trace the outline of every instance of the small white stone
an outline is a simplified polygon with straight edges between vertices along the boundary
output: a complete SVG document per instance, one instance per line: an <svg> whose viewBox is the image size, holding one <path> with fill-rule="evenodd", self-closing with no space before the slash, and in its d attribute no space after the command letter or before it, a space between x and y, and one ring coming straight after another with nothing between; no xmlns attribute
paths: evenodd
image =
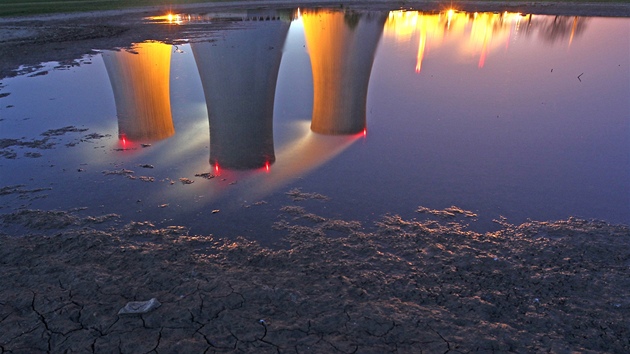
<svg viewBox="0 0 630 354"><path fill-rule="evenodd" d="M141 314L149 312L161 306L161 304L155 297L147 301L135 301L127 303L124 307L120 309L118 313L119 315L126 314Z"/></svg>

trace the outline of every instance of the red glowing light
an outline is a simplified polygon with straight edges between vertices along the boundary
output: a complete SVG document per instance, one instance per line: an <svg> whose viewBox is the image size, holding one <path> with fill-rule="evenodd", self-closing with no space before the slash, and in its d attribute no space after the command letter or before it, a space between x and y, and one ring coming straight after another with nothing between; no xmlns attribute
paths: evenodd
<svg viewBox="0 0 630 354"><path fill-rule="evenodd" d="M215 163L214 168L216 173L218 174L220 170L219 165L218 163Z"/></svg>
<svg viewBox="0 0 630 354"><path fill-rule="evenodd" d="M367 130L365 127L363 131L363 136L365 137L367 134Z"/></svg>
<svg viewBox="0 0 630 354"><path fill-rule="evenodd" d="M268 162L265 163L265 168L266 172L269 172L270 170L270 163Z"/></svg>

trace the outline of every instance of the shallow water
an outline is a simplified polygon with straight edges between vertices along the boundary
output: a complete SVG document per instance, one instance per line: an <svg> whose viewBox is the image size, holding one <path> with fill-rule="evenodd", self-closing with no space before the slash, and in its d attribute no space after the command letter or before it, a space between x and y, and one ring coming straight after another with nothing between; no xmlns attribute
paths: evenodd
<svg viewBox="0 0 630 354"><path fill-rule="evenodd" d="M100 54L77 59L79 65L59 68L57 63L46 63L37 73L2 79L0 105L0 187L21 185L0 193L3 214L22 208L57 209L85 208L89 215L117 213L125 220L148 220L161 225L186 225L192 232L231 237L241 235L269 243L278 237L271 227L281 206L294 203L285 193L295 188L328 196L329 201L309 200L310 208L325 216L358 220L367 227L382 214L391 213L413 217L418 206L439 209L455 205L479 215L470 228L492 230L492 220L502 216L515 224L530 219L551 220L576 216L630 224L630 55L628 51L630 19L481 13L353 12L307 10L232 14L224 29L171 44L147 41L119 51L103 48ZM177 17L180 26L211 22L223 14ZM210 180L197 175L205 172L216 176ZM78 129L49 131L70 126Z"/></svg>

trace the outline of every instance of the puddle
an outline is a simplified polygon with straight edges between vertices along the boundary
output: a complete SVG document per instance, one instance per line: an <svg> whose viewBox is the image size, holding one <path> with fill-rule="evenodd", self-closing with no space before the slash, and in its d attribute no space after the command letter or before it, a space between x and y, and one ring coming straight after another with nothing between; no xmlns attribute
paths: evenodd
<svg viewBox="0 0 630 354"><path fill-rule="evenodd" d="M98 47L99 51L64 62L53 61L18 69L22 74L0 80L0 213L6 214L21 210L67 210L80 208L93 217L117 215L121 221L146 220L159 226L186 225L191 232L233 237L240 235L263 242L277 241L271 225L286 204L305 205L319 215L358 221L366 227L387 213L416 218L418 208L429 214L434 210L471 211L470 228L486 231L494 228L492 221L501 217L518 224L528 220L555 220L574 216L630 224L630 98L628 50L630 19L490 13L298 9L179 15L145 20L144 32L154 28L163 38ZM177 37L164 35L166 26L177 26Z"/></svg>

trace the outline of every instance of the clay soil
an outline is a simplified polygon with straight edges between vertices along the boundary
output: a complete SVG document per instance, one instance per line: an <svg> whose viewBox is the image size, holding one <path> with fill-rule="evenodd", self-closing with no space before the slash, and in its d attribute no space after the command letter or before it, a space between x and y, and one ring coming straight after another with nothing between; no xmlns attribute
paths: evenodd
<svg viewBox="0 0 630 354"><path fill-rule="evenodd" d="M279 210L274 228L283 242L271 249L245 239L221 239L221 229L210 235L190 235L184 226L158 228L147 222L117 223L118 216L90 217L75 211L21 210L0 215L0 353L209 353L220 352L343 353L459 353L472 352L503 353L630 353L630 227L577 219L515 225L497 219L498 231L483 233L469 232L465 225L475 214L455 207L440 211L419 207L417 218L409 220L386 214L367 226L351 220L330 219L309 212L309 203L327 203L312 192L297 197L289 191L286 206ZM108 14L99 23L80 17L64 18L68 30L43 19L2 20L1 27L7 36L0 40L2 78L21 64L40 61L41 53L29 55L28 47L59 48L48 60L75 59L78 52L136 40L165 35L133 30L138 23ZM144 301L156 297L162 305L146 314L117 314L129 301ZM64 41L44 40L42 29L56 27L71 34ZM105 32L86 32L74 25L81 24L93 29L102 27ZM9 45L21 52L7 53Z"/></svg>
<svg viewBox="0 0 630 354"><path fill-rule="evenodd" d="M366 231L358 222L328 219L308 212L303 201L290 201L280 211L275 228L284 238L284 247L266 248L245 239L229 240L209 236L192 236L182 227L157 228L149 223L136 222L108 228L117 215L95 218L57 211L23 210L1 216L3 229L22 228L21 237L2 235L0 254L0 353L76 352L177 353L228 352L341 353L554 352L601 352L626 353L630 350L630 295L630 227L575 219L553 222L532 222L516 226L499 219L500 231L482 234L468 231L457 218L472 215L455 207L407 221L395 215L384 216ZM156 297L163 305L146 314L118 315L118 311L129 301L145 301Z"/></svg>

